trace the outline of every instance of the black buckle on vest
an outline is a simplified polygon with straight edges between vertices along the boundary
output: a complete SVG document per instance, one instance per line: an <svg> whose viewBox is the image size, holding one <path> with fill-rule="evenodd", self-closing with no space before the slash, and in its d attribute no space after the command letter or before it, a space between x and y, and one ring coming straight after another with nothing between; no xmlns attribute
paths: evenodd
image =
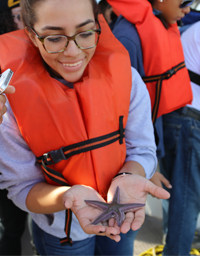
<svg viewBox="0 0 200 256"><path fill-rule="evenodd" d="M174 66L172 69L171 69L166 72L167 76L167 79L171 78L175 73L176 75L176 70Z"/></svg>
<svg viewBox="0 0 200 256"><path fill-rule="evenodd" d="M55 164L61 161L61 160L65 160L68 158L66 158L62 149L61 147L60 149L53 151L51 151L47 153L43 154L43 160L46 164L47 165Z"/></svg>

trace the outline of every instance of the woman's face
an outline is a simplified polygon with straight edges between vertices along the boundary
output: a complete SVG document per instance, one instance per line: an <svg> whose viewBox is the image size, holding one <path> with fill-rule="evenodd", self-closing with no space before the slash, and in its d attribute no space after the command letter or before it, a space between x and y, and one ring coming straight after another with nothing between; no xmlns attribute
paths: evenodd
<svg viewBox="0 0 200 256"><path fill-rule="evenodd" d="M58 35L63 35L72 36L78 33L93 29L96 29L96 25L93 10L92 5L90 0L56 0L58 1L50 0L46 0L38 5L35 9L37 20L33 28L39 36ZM42 44L36 36L31 32L31 38L36 46L38 47L42 57L49 66L55 75L60 76L67 81L71 82L75 82L79 80L82 76L86 67L94 54L95 50L95 47L90 49L82 49L78 48L74 41L70 41L67 47L64 52L58 53L48 53L44 48Z"/></svg>
<svg viewBox="0 0 200 256"><path fill-rule="evenodd" d="M24 27L23 22L21 20L20 21L18 17L20 17L20 13L21 9L20 7L16 7L11 9L12 14L14 17L14 21L17 25L18 30L19 29L23 29Z"/></svg>
<svg viewBox="0 0 200 256"><path fill-rule="evenodd" d="M175 23L182 18L188 13L190 12L190 8L189 6L184 8L180 8L180 4L184 1L182 0L164 0L161 2L160 0L156 0L153 5L154 8L162 12L162 14L165 19L169 24L173 24Z"/></svg>

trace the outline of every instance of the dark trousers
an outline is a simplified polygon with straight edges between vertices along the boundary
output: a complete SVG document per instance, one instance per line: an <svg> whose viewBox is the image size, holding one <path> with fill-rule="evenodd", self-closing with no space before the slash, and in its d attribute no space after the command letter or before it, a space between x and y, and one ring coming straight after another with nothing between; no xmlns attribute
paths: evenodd
<svg viewBox="0 0 200 256"><path fill-rule="evenodd" d="M21 238L25 229L27 213L23 211L14 205L12 201L7 198L7 190L0 190L0 255L21 255Z"/></svg>
<svg viewBox="0 0 200 256"><path fill-rule="evenodd" d="M169 180L172 185L172 189L170 189L170 194L167 227L168 231L163 255L176 255L189 256L194 236L197 223L197 218L200 211L200 130L200 112L185 106L181 111L180 114L178 110L170 113L163 116L164 139L165 151L165 157L160 160L160 171Z"/></svg>

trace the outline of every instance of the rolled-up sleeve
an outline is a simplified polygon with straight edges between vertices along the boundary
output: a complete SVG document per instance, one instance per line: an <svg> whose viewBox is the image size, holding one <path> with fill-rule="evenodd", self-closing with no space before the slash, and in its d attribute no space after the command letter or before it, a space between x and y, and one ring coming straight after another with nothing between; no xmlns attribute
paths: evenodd
<svg viewBox="0 0 200 256"><path fill-rule="evenodd" d="M153 175L156 170L157 165L156 148L154 135L153 126L151 119L151 107L149 94L147 89L145 85L137 71L132 67L132 88L128 119L127 124L125 130L125 139L126 143L127 153L126 161L135 161L141 164L144 169L146 174L146 178L150 179Z"/></svg>

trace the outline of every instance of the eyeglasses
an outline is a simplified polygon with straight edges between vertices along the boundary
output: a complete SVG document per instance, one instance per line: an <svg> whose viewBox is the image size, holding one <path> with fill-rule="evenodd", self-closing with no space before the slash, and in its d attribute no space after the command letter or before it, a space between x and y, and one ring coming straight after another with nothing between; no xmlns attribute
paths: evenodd
<svg viewBox="0 0 200 256"><path fill-rule="evenodd" d="M180 8L184 8L191 5L194 1L195 0L185 0L187 1L182 1L181 6L180 4Z"/></svg>
<svg viewBox="0 0 200 256"><path fill-rule="evenodd" d="M17 15L12 15L13 18L17 18L19 22L20 20L21 22L21 18L20 14L15 14Z"/></svg>
<svg viewBox="0 0 200 256"><path fill-rule="evenodd" d="M41 42L42 43L45 50L49 53L59 53L64 51L67 47L70 41L74 41L78 48L83 49L90 49L96 46L98 42L101 31L100 24L97 22L99 26L99 29L91 30L89 30L75 34L74 36L58 35L40 36L36 33L34 29L30 27L29 28L37 37Z"/></svg>

